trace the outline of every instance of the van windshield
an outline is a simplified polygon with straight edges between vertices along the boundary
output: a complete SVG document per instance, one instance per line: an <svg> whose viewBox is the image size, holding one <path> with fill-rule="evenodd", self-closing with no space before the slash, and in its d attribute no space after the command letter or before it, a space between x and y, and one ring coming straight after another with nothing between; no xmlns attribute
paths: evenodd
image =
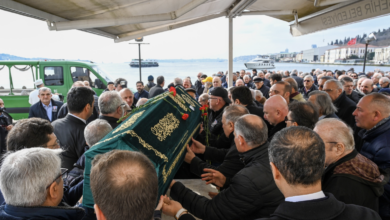
<svg viewBox="0 0 390 220"><path fill-rule="evenodd" d="M107 73L103 71L103 70L100 66L96 65L93 65L92 68L103 78L108 82L114 82L109 78L111 78Z"/></svg>

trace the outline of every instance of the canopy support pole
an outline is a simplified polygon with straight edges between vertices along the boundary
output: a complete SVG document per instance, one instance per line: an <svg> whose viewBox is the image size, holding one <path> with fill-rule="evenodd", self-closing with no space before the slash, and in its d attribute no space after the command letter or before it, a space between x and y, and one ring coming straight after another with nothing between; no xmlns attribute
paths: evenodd
<svg viewBox="0 0 390 220"><path fill-rule="evenodd" d="M229 47L228 68L228 87L234 86L233 85L233 18L229 17L229 31L228 29L229 35L228 33L229 37L228 44L229 44L228 49Z"/></svg>

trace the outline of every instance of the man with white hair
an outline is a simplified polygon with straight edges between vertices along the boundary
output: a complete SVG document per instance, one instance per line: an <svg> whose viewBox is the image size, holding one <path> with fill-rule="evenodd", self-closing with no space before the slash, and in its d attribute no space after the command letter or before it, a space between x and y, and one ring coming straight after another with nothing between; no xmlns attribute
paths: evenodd
<svg viewBox="0 0 390 220"><path fill-rule="evenodd" d="M117 92L113 91L109 91L111 92L106 92L101 94L99 98L99 108L101 112L101 114L98 118L105 120L111 125L113 129L117 127L119 125L117 122L120 118L124 116L125 112L124 108L125 104Z"/></svg>
<svg viewBox="0 0 390 220"><path fill-rule="evenodd" d="M324 92L328 93L328 94L332 100L333 103L338 110L336 114L338 117L351 127L355 129L355 120L352 114L355 111L356 107L356 103L349 98L347 97L345 93L343 93L343 88L342 84L338 80L332 79L325 82L323 90Z"/></svg>
<svg viewBox="0 0 390 220"><path fill-rule="evenodd" d="M244 85L250 89L254 89L255 87L251 81L251 80L250 76L246 75L245 77L244 75L244 82L245 84Z"/></svg>
<svg viewBox="0 0 390 220"><path fill-rule="evenodd" d="M63 103L58 101L54 101L52 98L52 93L50 88L44 87L39 88L39 93L38 97L41 100L30 107L29 116L29 118L36 117L40 118L45 119L51 122L55 121L60 108L62 107Z"/></svg>
<svg viewBox="0 0 390 220"><path fill-rule="evenodd" d="M372 76L371 80L372 79L374 87L375 88L379 90L381 87L379 83L379 80L384 76L380 73L376 73Z"/></svg>
<svg viewBox="0 0 390 220"><path fill-rule="evenodd" d="M145 98L141 98L141 100L140 98L136 104L136 107L138 107L145 104L145 103L149 100Z"/></svg>
<svg viewBox="0 0 390 220"><path fill-rule="evenodd" d="M6 204L0 207L0 219L53 219L76 220L84 218L84 210L77 207L71 207L61 202L63 195L63 178L67 176L68 169L61 169L61 161L59 154L63 151L59 149L55 150L44 148L29 148L17 151L10 154L3 160L0 173L0 188L4 196Z"/></svg>
<svg viewBox="0 0 390 220"><path fill-rule="evenodd" d="M383 77L379 80L379 84L381 88L390 88L390 79L387 77Z"/></svg>
<svg viewBox="0 0 390 220"><path fill-rule="evenodd" d="M185 88L183 86L183 80L180 78L178 77L174 79L174 86L176 87L180 86L179 87Z"/></svg>
<svg viewBox="0 0 390 220"><path fill-rule="evenodd" d="M309 98L311 92L319 89L318 88L314 83L314 79L313 76L309 75L306 75L303 80L304 86L301 90L300 88L300 92L306 100Z"/></svg>
<svg viewBox="0 0 390 220"><path fill-rule="evenodd" d="M325 170L322 179L322 186L324 192L332 193L338 200L348 204L353 204L366 207L378 212L378 199L382 194L389 175L384 170L380 170L376 164L359 153L355 148L354 138L352 129L339 119L330 118L319 121L315 126L314 130L321 138L325 144Z"/></svg>

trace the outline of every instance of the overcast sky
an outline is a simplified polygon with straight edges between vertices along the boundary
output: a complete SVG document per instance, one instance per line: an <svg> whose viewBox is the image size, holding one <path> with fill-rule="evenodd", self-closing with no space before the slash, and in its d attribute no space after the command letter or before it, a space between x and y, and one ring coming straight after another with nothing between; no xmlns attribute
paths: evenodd
<svg viewBox="0 0 390 220"><path fill-rule="evenodd" d="M45 22L0 10L0 52L29 58L40 57L59 59L83 59L98 62L125 62L138 57L138 47L127 42L117 43L110 39L78 31L49 31ZM283 51L288 48L290 52L310 49L313 43L323 47L329 42L336 39L344 39L344 37L353 37L358 34L367 33L389 27L390 16L386 16L298 37L291 37L288 23L266 16L242 16L234 19L234 57L245 55L272 53ZM214 58L228 59L228 18L219 18L212 20L178 29L144 37L144 42L151 43L142 47L142 58L149 59L191 59Z"/></svg>

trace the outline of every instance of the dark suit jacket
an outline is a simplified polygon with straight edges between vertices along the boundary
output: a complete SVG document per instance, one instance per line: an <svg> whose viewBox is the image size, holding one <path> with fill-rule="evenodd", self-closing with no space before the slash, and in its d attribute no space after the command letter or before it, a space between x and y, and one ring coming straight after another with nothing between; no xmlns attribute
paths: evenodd
<svg viewBox="0 0 390 220"><path fill-rule="evenodd" d="M149 97L149 99L154 97L165 92L165 90L159 85L158 85L154 86L154 87L150 89L148 99Z"/></svg>
<svg viewBox="0 0 390 220"><path fill-rule="evenodd" d="M117 122L119 119L113 117L101 115L100 114L99 119L101 119L106 120L111 126L114 129L121 123L117 123Z"/></svg>
<svg viewBox="0 0 390 220"><path fill-rule="evenodd" d="M342 93L341 93L339 97L333 102L336 107L337 107L338 111L336 114L337 116L352 128L356 127L354 126L356 125L354 116L352 114L356 108L356 103L347 97L344 92Z"/></svg>
<svg viewBox="0 0 390 220"><path fill-rule="evenodd" d="M72 169L77 160L81 157L85 150L86 143L84 135L84 130L86 126L84 122L77 118L73 116L68 114L65 118L59 119L53 122L54 132L60 142L60 146L64 151L61 156L62 162L61 168Z"/></svg>
<svg viewBox="0 0 390 220"><path fill-rule="evenodd" d="M60 109L57 116L59 118L57 119L64 118L67 116L68 112L67 103L64 103L62 107ZM87 123L88 124L94 120L98 118L99 118L98 108L93 108L93 114L88 118Z"/></svg>
<svg viewBox="0 0 390 220"><path fill-rule="evenodd" d="M326 197L321 199L312 200L299 202L282 202L271 216L267 218L262 218L258 220L279 220L302 219L310 219L333 220L345 220L349 219L360 220L381 220L380 216L374 211L370 209L356 205L346 204L337 200L331 193L325 193Z"/></svg>
<svg viewBox="0 0 390 220"><path fill-rule="evenodd" d="M270 88L271 87L270 80L269 80L265 78L263 79L264 81L264 85L265 85Z"/></svg>
<svg viewBox="0 0 390 220"><path fill-rule="evenodd" d="M295 74L292 74L291 77L297 82L299 90L300 88L301 90L304 86L303 79Z"/></svg>
<svg viewBox="0 0 390 220"><path fill-rule="evenodd" d="M363 96L363 95L360 94L355 91L352 91L351 95L345 95L357 104ZM345 92L346 91L342 92L345 93Z"/></svg>
<svg viewBox="0 0 390 220"><path fill-rule="evenodd" d="M39 101L30 107L29 113L29 117L28 118L36 117L48 120L49 121L50 121L47 115L47 113L41 101ZM51 100L52 106L53 106L52 113L52 118L51 122L55 121L57 119L57 115L59 111L63 104L62 102Z"/></svg>

